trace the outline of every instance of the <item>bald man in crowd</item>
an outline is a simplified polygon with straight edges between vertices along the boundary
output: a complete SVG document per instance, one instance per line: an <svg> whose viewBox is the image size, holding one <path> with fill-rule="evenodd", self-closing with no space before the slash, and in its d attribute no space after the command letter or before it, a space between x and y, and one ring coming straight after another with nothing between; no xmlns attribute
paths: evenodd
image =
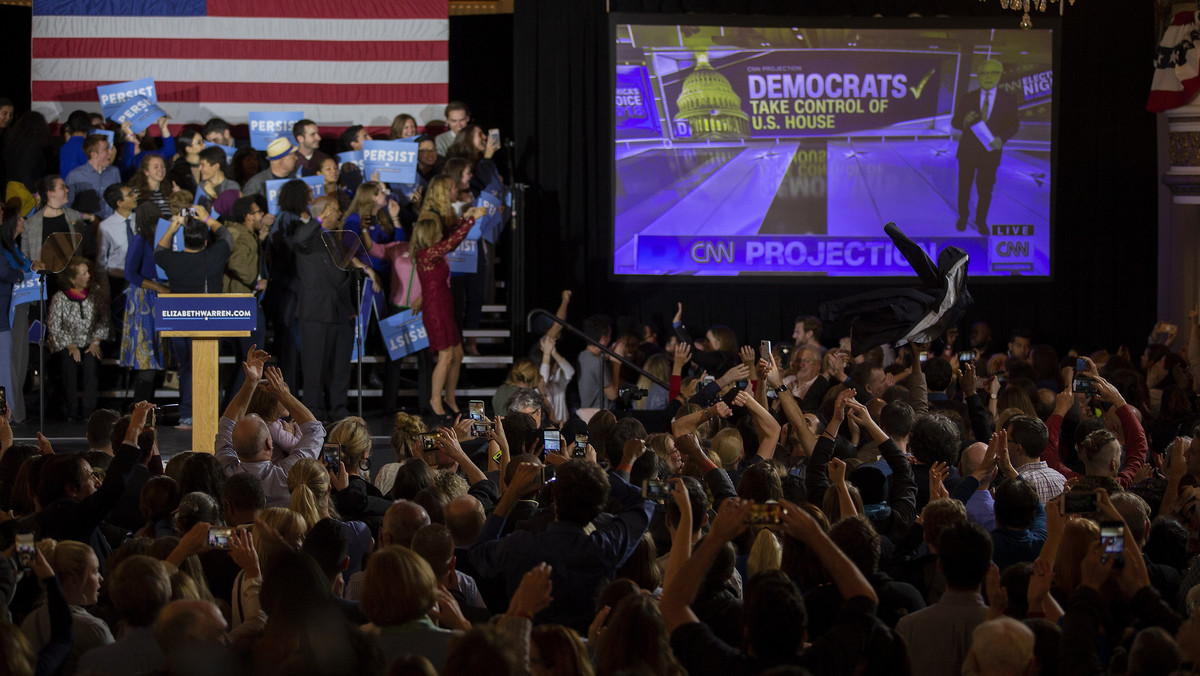
<svg viewBox="0 0 1200 676"><path fill-rule="evenodd" d="M219 422L214 453L229 477L242 471L260 478L267 507L287 507L290 500L287 479L288 471L301 459L318 457L325 435L324 427L292 392L284 381L278 367L263 368L269 357L267 353L252 346L243 365L245 380ZM292 415L293 421L299 425L301 436L293 450L284 457L274 457L274 444L266 422L254 414L246 415L246 409L253 393L265 375L268 387Z"/></svg>

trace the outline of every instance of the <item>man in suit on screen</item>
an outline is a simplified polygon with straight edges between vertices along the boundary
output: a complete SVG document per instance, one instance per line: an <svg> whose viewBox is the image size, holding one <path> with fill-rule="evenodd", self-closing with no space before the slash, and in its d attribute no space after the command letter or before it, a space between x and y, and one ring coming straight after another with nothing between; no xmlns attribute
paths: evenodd
<svg viewBox="0 0 1200 676"><path fill-rule="evenodd" d="M1003 64L996 60L987 60L980 68L977 74L979 89L970 92L960 99L951 122L952 126L962 132L956 155L959 164L957 204L958 210L957 231L965 231L969 215L970 185L975 184L978 198L975 215L975 224L983 234L987 234L987 218L997 171L1001 159L1003 146L1018 131L1019 123L1016 98L997 87L1003 72Z"/></svg>

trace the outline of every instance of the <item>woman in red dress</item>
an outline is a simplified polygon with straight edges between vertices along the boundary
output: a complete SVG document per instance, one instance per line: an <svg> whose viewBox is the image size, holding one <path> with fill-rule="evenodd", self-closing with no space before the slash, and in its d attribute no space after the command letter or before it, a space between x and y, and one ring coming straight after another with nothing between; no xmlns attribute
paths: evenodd
<svg viewBox="0 0 1200 676"><path fill-rule="evenodd" d="M423 294L422 317L432 351L437 352L437 363L433 371L430 406L436 415L446 417L458 412L455 394L463 352L460 333L453 316L453 301L450 288L450 269L444 257L463 241L474 224L475 218L486 212L480 207L466 210L461 218L456 218L450 205L458 199L458 188L450 177L442 175L434 178L428 186L422 211L413 229L411 249Z"/></svg>

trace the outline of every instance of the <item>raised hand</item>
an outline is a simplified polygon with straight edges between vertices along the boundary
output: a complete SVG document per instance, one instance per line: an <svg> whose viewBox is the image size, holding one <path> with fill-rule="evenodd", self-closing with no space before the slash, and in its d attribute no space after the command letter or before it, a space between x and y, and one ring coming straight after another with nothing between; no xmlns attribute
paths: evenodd
<svg viewBox="0 0 1200 676"><path fill-rule="evenodd" d="M250 580L261 576L259 558L254 546L253 538L250 532L246 530L235 528L232 532L229 539L230 548L229 555L236 564L245 571L245 577Z"/></svg>
<svg viewBox="0 0 1200 676"><path fill-rule="evenodd" d="M153 403L146 401L140 401L135 404L130 415L130 421L128 429L127 439L131 436L135 439L145 426L151 412L155 406Z"/></svg>
<svg viewBox="0 0 1200 676"><path fill-rule="evenodd" d="M290 394L290 389L283 378L281 370L277 367L272 366L266 368L263 375L267 381L268 390L274 392L278 396L282 396Z"/></svg>
<svg viewBox="0 0 1200 676"><path fill-rule="evenodd" d="M753 370L756 362L756 353L753 347L747 345L740 347L739 356L743 364L745 364L749 370Z"/></svg>
<svg viewBox="0 0 1200 676"><path fill-rule="evenodd" d="M1028 607L1030 611L1037 612L1041 610L1044 602L1048 596L1053 582L1053 566L1047 559L1039 558L1033 563L1033 572L1029 579L1027 594Z"/></svg>
<svg viewBox="0 0 1200 676"><path fill-rule="evenodd" d="M41 431L37 431L37 443L39 454L44 455L53 455L55 452L48 438L43 435Z"/></svg>
<svg viewBox="0 0 1200 676"><path fill-rule="evenodd" d="M717 417L724 418L728 418L732 416L732 410L724 401L719 401L708 409Z"/></svg>
<svg viewBox="0 0 1200 676"><path fill-rule="evenodd" d="M831 483L835 485L841 485L845 484L847 466L844 461L836 457L832 457L828 463L828 472Z"/></svg>
<svg viewBox="0 0 1200 676"><path fill-rule="evenodd" d="M256 344L250 347L247 353L246 359L243 363L243 370L247 380L253 382L257 382L263 378L264 365L270 359L270 355L264 350L259 350Z"/></svg>
<svg viewBox="0 0 1200 676"><path fill-rule="evenodd" d="M457 424L455 428L448 428L444 427L439 429L440 434L435 443L439 450L445 455L450 457L456 461L458 461L465 456L457 435ZM467 419L460 422L465 422L468 430L471 424L471 420Z"/></svg>
<svg viewBox="0 0 1200 676"><path fill-rule="evenodd" d="M460 606L446 587L442 586L436 592L437 603L434 608L430 610L429 615L440 623L443 627L463 631L470 631L471 624L463 615Z"/></svg>
<svg viewBox="0 0 1200 676"><path fill-rule="evenodd" d="M987 597L989 609L988 616L991 620L1002 616L1008 605L1007 589L1001 584L999 567L993 562L989 568L986 578Z"/></svg>
<svg viewBox="0 0 1200 676"><path fill-rule="evenodd" d="M964 397L976 394L977 390L977 376L975 366L971 363L966 363L962 365L962 371L960 379L960 386L963 392Z"/></svg>
<svg viewBox="0 0 1200 676"><path fill-rule="evenodd" d="M849 362L850 358L849 353L839 349L835 349L827 352L823 360L822 374L826 376L831 381L839 383L845 380L846 376L845 370Z"/></svg>
<svg viewBox="0 0 1200 676"><path fill-rule="evenodd" d="M753 501L735 498L731 498L724 501L711 525L709 536L714 537L720 542L727 542L732 540L742 533L748 525L748 518L754 505Z"/></svg>
<svg viewBox="0 0 1200 676"><path fill-rule="evenodd" d="M330 475L330 483L334 491L342 491L349 487L349 477L343 462L339 461L337 471L327 468Z"/></svg>
<svg viewBox="0 0 1200 676"><path fill-rule="evenodd" d="M1119 408L1125 405L1125 400L1116 387L1100 376L1097 375L1092 377L1095 386L1097 398L1103 402L1112 404L1115 408Z"/></svg>
<svg viewBox="0 0 1200 676"><path fill-rule="evenodd" d="M552 594L552 582L551 577L552 567L546 563L542 562L526 573L516 591L511 598L507 614L525 617L531 619L538 613L545 609L553 599Z"/></svg>
<svg viewBox="0 0 1200 676"><path fill-rule="evenodd" d="M929 477L929 482L930 500L949 498L949 494L944 485L944 479L948 476L949 470L947 464L939 461L934 463L930 466Z"/></svg>
<svg viewBox="0 0 1200 676"><path fill-rule="evenodd" d="M493 419L493 423L488 431L486 436L489 441L495 441L502 451L508 453L509 447L502 423L503 419L501 416L497 416Z"/></svg>
<svg viewBox="0 0 1200 676"><path fill-rule="evenodd" d="M1097 541L1092 546L1089 552L1084 558L1081 564L1081 583L1096 590L1100 591L1105 581L1110 577L1115 561L1112 557L1105 557L1101 543Z"/></svg>
<svg viewBox="0 0 1200 676"><path fill-rule="evenodd" d="M692 351L691 346L685 343L678 343L674 349L673 362L674 370L679 373L682 373L682 369L690 361Z"/></svg>
<svg viewBox="0 0 1200 676"><path fill-rule="evenodd" d="M745 364L739 363L726 371L717 381L718 385L722 390L729 385L738 381L749 379L750 370Z"/></svg>
<svg viewBox="0 0 1200 676"><path fill-rule="evenodd" d="M513 479L508 485L508 491L517 491L517 495L523 495L535 484L542 470L542 466L534 463L519 463Z"/></svg>
<svg viewBox="0 0 1200 676"><path fill-rule="evenodd" d="M813 517L800 507L786 500L781 500L784 509L781 518L782 524L787 535L802 542L809 544L825 533Z"/></svg>

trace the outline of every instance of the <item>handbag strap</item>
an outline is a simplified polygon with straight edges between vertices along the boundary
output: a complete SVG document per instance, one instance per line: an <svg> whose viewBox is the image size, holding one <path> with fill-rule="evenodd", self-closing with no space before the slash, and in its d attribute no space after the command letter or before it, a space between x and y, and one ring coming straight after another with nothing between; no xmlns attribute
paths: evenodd
<svg viewBox="0 0 1200 676"><path fill-rule="evenodd" d="M410 277L406 288L405 307L411 307L411 294L413 278L415 271L416 260L410 255L410 260L411 264L410 271Z"/></svg>

